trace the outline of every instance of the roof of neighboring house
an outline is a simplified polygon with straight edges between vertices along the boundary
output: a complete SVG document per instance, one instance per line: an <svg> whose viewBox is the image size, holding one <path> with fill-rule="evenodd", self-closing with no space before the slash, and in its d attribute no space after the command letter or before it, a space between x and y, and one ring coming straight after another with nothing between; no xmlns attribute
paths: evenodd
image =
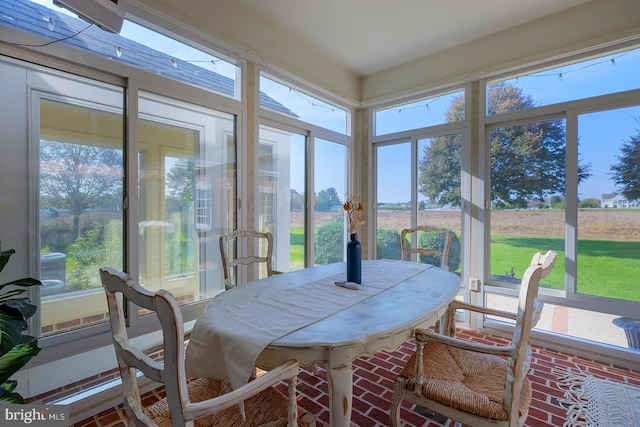
<svg viewBox="0 0 640 427"><path fill-rule="evenodd" d="M153 73L209 89L227 96L233 97L235 92L235 84L232 79L171 56L116 34L105 31L94 25L87 27L89 24L81 20L29 1L3 0L0 4L0 24L53 41L64 44ZM295 117L299 117L287 107L260 91L260 104L269 109ZM48 17L54 18L53 30L49 30ZM119 45L122 53L118 58L116 49ZM19 43L12 40L14 44ZM172 61L176 64L174 68Z"/></svg>
<svg viewBox="0 0 640 427"><path fill-rule="evenodd" d="M602 198L603 200L606 199L612 199L612 198L616 197L616 194L602 194Z"/></svg>

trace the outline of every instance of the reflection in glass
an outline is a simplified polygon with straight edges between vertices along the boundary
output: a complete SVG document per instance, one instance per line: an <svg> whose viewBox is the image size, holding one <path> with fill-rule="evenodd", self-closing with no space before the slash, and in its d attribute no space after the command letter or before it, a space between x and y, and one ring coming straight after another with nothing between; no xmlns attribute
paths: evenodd
<svg viewBox="0 0 640 427"><path fill-rule="evenodd" d="M84 102L69 100L65 102L40 99L39 182L39 235L41 256L39 278L44 283L40 291L42 300L41 319L41 332L43 336L104 321L105 308L98 269L106 264L121 270L123 263L123 116L116 106L107 110ZM87 90L102 99L122 99L122 88L105 89L87 86ZM74 310L69 310L69 301L73 301Z"/></svg>
<svg viewBox="0 0 640 427"><path fill-rule="evenodd" d="M259 230L272 232L274 245L273 256L273 269L280 271L290 271L304 268L305 240L304 226L305 212L305 145L306 139L304 135L290 132L267 126L261 125L260 130L259 159Z"/></svg>
<svg viewBox="0 0 640 427"><path fill-rule="evenodd" d="M223 290L218 236L235 229L235 159L234 116L157 95L143 92L140 97L138 126L139 142L139 248L140 282L150 290L168 289L182 305L211 297Z"/></svg>
<svg viewBox="0 0 640 427"><path fill-rule="evenodd" d="M261 107L331 130L347 135L351 135L350 122L350 115L349 110L324 101L316 97L297 89L278 82L263 75L260 75L260 88L261 92L260 103Z"/></svg>

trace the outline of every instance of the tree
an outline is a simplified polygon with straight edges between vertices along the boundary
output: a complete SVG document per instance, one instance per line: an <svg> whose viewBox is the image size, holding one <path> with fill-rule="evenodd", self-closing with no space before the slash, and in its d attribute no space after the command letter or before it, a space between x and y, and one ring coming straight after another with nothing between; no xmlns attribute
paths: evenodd
<svg viewBox="0 0 640 427"><path fill-rule="evenodd" d="M342 203L334 187L332 187L325 189L321 190L316 197L315 206L315 211L327 211L331 210L331 208L336 206L341 207Z"/></svg>
<svg viewBox="0 0 640 427"><path fill-rule="evenodd" d="M491 200L494 206L526 208L529 200L543 200L545 195L565 192L566 137L562 120L549 120L540 122L528 123L490 130ZM419 191L432 202L441 206L447 205L460 206L461 139L459 135L435 137L431 144L425 147L424 154L419 166ZM535 104L531 96L524 95L521 89L503 82L488 86L488 115L532 108ZM464 98L461 96L453 100L446 115L447 121L458 121L464 118ZM582 180L590 176L590 165L578 165L578 181Z"/></svg>
<svg viewBox="0 0 640 427"><path fill-rule="evenodd" d="M564 209L565 206L563 197L558 195L555 195L551 196L549 204L551 209Z"/></svg>
<svg viewBox="0 0 640 427"><path fill-rule="evenodd" d="M169 190L168 194L166 195L167 199L182 209L186 209L194 203L194 190L195 162L193 159L179 158L169 170L166 177L167 186Z"/></svg>
<svg viewBox="0 0 640 427"><path fill-rule="evenodd" d="M100 200L102 205L109 199L121 200L123 183L123 164L122 151L95 146L53 141L41 141L40 150L40 191L43 201L56 208L66 208L73 216L72 241L76 240L79 234L80 216L86 209L95 208Z"/></svg>
<svg viewBox="0 0 640 427"><path fill-rule="evenodd" d="M600 200L593 198L587 198L579 202L579 205L578 203L579 208L600 208L601 204Z"/></svg>
<svg viewBox="0 0 640 427"><path fill-rule="evenodd" d="M302 211L304 207L304 193L300 193L296 190L294 189L290 189L290 209L292 212L295 211Z"/></svg>
<svg viewBox="0 0 640 427"><path fill-rule="evenodd" d="M640 127L635 129L636 134L631 136L629 141L624 142L620 149L622 154L617 157L619 162L611 166L611 170L609 174L612 178L614 182L618 187L618 191L629 200L633 200L640 199ZM638 125L640 125L640 117L636 117L635 120Z"/></svg>

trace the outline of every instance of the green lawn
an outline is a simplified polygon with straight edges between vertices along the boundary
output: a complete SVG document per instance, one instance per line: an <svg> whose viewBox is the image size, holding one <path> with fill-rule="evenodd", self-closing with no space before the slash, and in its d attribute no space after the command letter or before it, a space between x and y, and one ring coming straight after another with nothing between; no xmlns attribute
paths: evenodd
<svg viewBox="0 0 640 427"><path fill-rule="evenodd" d="M578 270L578 293L640 302L640 285L636 282L640 276L640 242L582 239L579 243ZM500 275L513 271L515 277L519 279L530 262L532 255L538 251L555 250L558 254L556 265L551 274L541 282L543 287L555 289L564 289L564 239L507 235L493 235L491 246L491 274ZM303 227L291 227L291 266L304 266L304 235Z"/></svg>
<svg viewBox="0 0 640 427"><path fill-rule="evenodd" d="M304 227L300 226L301 227L291 227L290 232L290 269L293 270L304 268Z"/></svg>
<svg viewBox="0 0 640 427"><path fill-rule="evenodd" d="M587 239L581 239L579 243L578 268L578 293L583 294L635 301L640 301L640 288L636 281L640 273L640 242ZM533 237L505 235L493 235L491 246L491 273L501 275L508 271L514 266L525 266L529 263L533 252L552 249L558 252L556 266L548 277L544 279L542 285L549 288L558 289L564 289L564 240L556 238ZM521 277L524 271L523 267L518 268L514 267L515 277Z"/></svg>

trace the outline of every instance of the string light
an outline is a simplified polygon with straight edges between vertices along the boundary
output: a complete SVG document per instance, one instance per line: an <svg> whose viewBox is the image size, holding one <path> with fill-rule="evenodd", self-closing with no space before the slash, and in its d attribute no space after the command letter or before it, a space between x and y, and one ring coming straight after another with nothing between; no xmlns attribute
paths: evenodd
<svg viewBox="0 0 640 427"><path fill-rule="evenodd" d="M540 77L557 76L558 81L563 81L564 75L609 62L613 66L618 65L616 61L631 51L626 51L615 57L596 62L571 70L565 70L559 74L543 73L527 75L521 77ZM24 44L1 41L0 42L11 45L21 47L42 47L67 40L78 36L84 33L84 36L95 40L99 39L85 32L89 28L94 24L89 25L69 36L43 43L44 44ZM56 23L53 17L43 14L42 11L34 7L28 2L21 0L15 0L19 3L41 14L43 21L47 23L49 31L53 31ZM132 49L124 49L120 46L114 46L118 59L122 56L124 50L130 51L135 54L145 55L149 57L166 58L168 55L160 54L155 54L148 52L139 51ZM189 63L210 63L212 67L215 67L217 62L222 61L221 59L193 60L191 59L180 59L181 61ZM312 102L295 89L289 87L289 92L294 91L302 98L308 102L314 107L322 107L335 112L334 108L323 105L317 105ZM411 109L422 108L422 104L410 107L404 106L395 110L400 113L404 110ZM178 68L178 62L174 59L169 57L169 61L173 68ZM437 97L423 105L430 110L430 105L441 97ZM515 81L517 83L520 76L516 76ZM256 52L260 57L266 63L258 51ZM249 51L255 51L252 47ZM101 38L99 41L104 42Z"/></svg>
<svg viewBox="0 0 640 427"><path fill-rule="evenodd" d="M522 77L541 77L558 76L558 80L562 80L563 77L568 74L573 73L592 67L607 63L610 63L615 66L617 63L616 61L633 50L628 51L624 52L617 56L607 59L600 60L593 63L587 64L577 68L569 70L565 70L559 74L551 73L541 73L528 75Z"/></svg>
<svg viewBox="0 0 640 427"><path fill-rule="evenodd" d="M55 24L53 17L47 17L43 16L43 20L44 20L47 22L49 31L53 31Z"/></svg>
<svg viewBox="0 0 640 427"><path fill-rule="evenodd" d="M398 114L402 113L403 110L411 110L416 109L425 108L430 111L430 105L435 102L439 100L442 96L439 96L435 98L430 100L423 105L423 104L416 105L412 106L407 106L405 105L401 108L393 108L389 109L390 111L394 110L398 112Z"/></svg>
<svg viewBox="0 0 640 427"><path fill-rule="evenodd" d="M71 35L54 40L49 41L41 44L35 44L13 43L0 40L4 44L21 47L43 47L71 39L83 33L84 37L103 43L106 41L102 38L99 38L84 32L94 25L89 23L89 25ZM148 57L167 58L167 56L161 53L155 54L145 51L141 51L120 46L114 45L113 47L118 58L122 57L123 52L126 51L139 55L143 55ZM55 28L56 22L54 18L43 13L40 9L33 7L30 3L23 0L15 0L19 3L41 15L43 22L46 22L50 31ZM202 63L211 64L212 67L216 67L216 63L223 60L215 57L215 59L198 60L192 59L180 59L180 61L191 63ZM169 62L173 68L178 68L178 63L174 58L169 58ZM69 30L76 31L69 27Z"/></svg>
<svg viewBox="0 0 640 427"><path fill-rule="evenodd" d="M289 93L294 93L296 94L305 101L309 103L313 108L325 108L326 110L330 110L332 113L336 113L336 108L333 106L328 105L318 104L314 101L311 99L307 98L307 95L291 87L288 87L289 91ZM339 109L338 109L338 111L344 111Z"/></svg>

